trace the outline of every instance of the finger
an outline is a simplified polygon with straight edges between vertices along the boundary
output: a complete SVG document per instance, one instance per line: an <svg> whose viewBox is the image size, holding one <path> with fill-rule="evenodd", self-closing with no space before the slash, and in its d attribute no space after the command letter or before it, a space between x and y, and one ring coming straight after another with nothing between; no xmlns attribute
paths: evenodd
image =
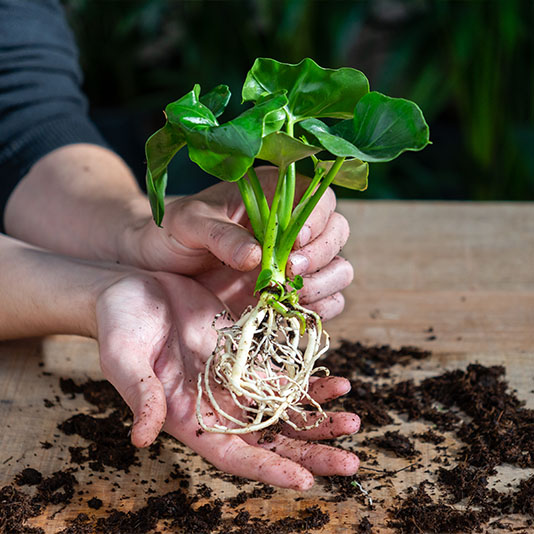
<svg viewBox="0 0 534 534"><path fill-rule="evenodd" d="M336 204L336 200L335 195L332 189L328 188L317 204L298 235L295 244L295 248L301 248L318 237L324 230L331 216L334 212ZM299 178L297 185L298 189L301 191L297 198L301 198L300 197L309 183L309 179L303 178Z"/></svg>
<svg viewBox="0 0 534 534"><path fill-rule="evenodd" d="M360 418L355 414L344 412L326 412L326 419L315 428L308 430L297 430L289 425L285 425L281 433L287 437L303 440L318 440L333 439L341 436L350 435L358 432L360 425ZM300 415L294 415L291 419L293 423L300 427L310 426L321 416L316 412L306 412L306 420Z"/></svg>
<svg viewBox="0 0 534 534"><path fill-rule="evenodd" d="M258 445L258 447L269 450L300 465L315 475L322 476L331 476L336 475L349 476L355 474L359 467L359 458L351 452L329 446L292 439L278 433L272 442ZM248 434L245 438L247 441L257 439L257 436Z"/></svg>
<svg viewBox="0 0 534 534"><path fill-rule="evenodd" d="M347 241L350 232L347 220L340 213L333 213L329 218L326 223L321 234L315 238L306 245L296 250L290 255L288 263L288 271L290 275L294 276L298 274L312 273L317 271L330 263L334 257L338 254Z"/></svg>
<svg viewBox="0 0 534 534"><path fill-rule="evenodd" d="M283 458L273 452L250 445L241 436L201 431L193 411L190 416L179 422L172 419L166 424L166 430L222 471L238 476L285 488L295 489L300 491L309 489L314 483L313 475L305 468L289 459ZM212 413L211 408L203 407L206 414ZM209 415L205 419L209 423Z"/></svg>
<svg viewBox="0 0 534 534"><path fill-rule="evenodd" d="M344 258L337 256L326 266L319 271L304 277L304 285L299 294L299 301L303 304L309 304L328 297L345 289L352 281L354 277L354 271L352 265Z"/></svg>
<svg viewBox="0 0 534 534"><path fill-rule="evenodd" d="M155 440L164 425L166 417L166 401L163 386L146 360L146 356L142 355L136 357L134 348L130 351L122 338L119 346L106 346L100 348L101 354L102 368L105 375L117 390L133 412L133 423L131 435L132 444L137 447L147 447Z"/></svg>
<svg viewBox="0 0 534 534"><path fill-rule="evenodd" d="M344 310L345 300L341 293L335 293L335 294L305 306L309 309L316 312L320 316L323 321L327 321L338 315Z"/></svg>
<svg viewBox="0 0 534 534"><path fill-rule="evenodd" d="M317 403L322 404L346 394L350 391L351 387L350 381L346 378L335 376L330 376L326 377L314 378L310 379L310 384L308 392L309 394Z"/></svg>
<svg viewBox="0 0 534 534"><path fill-rule="evenodd" d="M171 226L171 231L179 237L178 241L190 249L206 249L224 263L239 271L250 271L258 265L261 259L261 247L249 230L233 221L225 215L219 206L209 204L197 199L189 199L181 203L180 208L173 211Z"/></svg>

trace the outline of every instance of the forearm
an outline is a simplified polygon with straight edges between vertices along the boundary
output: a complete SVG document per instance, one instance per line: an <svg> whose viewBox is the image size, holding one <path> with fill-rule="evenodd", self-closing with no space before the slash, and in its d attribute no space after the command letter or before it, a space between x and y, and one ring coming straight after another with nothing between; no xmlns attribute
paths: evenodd
<svg viewBox="0 0 534 534"><path fill-rule="evenodd" d="M140 190L130 170L122 160L112 152L96 145L74 144L56 150L39 160L11 194L5 210L5 224L7 233L24 241L65 254L82 258L116 261L120 259L119 249L124 246L124 230L134 225L136 221L150 216L148 201Z"/></svg>
<svg viewBox="0 0 534 534"><path fill-rule="evenodd" d="M97 337L95 312L96 300L99 294L124 275L120 268L101 266L80 260L75 260L33 247L0 234L0 339L8 339L53 334L73 334Z"/></svg>

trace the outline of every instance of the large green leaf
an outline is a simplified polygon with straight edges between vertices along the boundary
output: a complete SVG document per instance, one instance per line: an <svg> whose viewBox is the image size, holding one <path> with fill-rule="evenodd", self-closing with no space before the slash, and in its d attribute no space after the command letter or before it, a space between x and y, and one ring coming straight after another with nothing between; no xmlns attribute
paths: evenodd
<svg viewBox="0 0 534 534"><path fill-rule="evenodd" d="M302 122L301 127L317 139L318 143L331 153L336 156L357 158L369 162L385 162L394 159L406 150L417 151L423 149L429 142L429 130L420 108L414 103L404 99L388 97L378 92L370 92L361 99L356 106L353 120L344 120L331 127L316 119L309 119Z"/></svg>
<svg viewBox="0 0 534 534"><path fill-rule="evenodd" d="M147 163L146 181L148 194L155 222L160 226L164 212L164 199L167 180L167 167L174 156L183 146L188 145L190 158L207 172L223 180L230 181L238 181L253 163L262 145L262 136L282 125L280 118L287 100L283 93L265 96L254 106L230 122L220 125L215 117L224 110L230 94L227 86L219 86L200 98L200 85L195 85L191 91L178 100L168 105L165 110L167 124L149 138L145 147Z"/></svg>
<svg viewBox="0 0 534 534"><path fill-rule="evenodd" d="M185 144L185 137L179 129L167 122L164 127L154 133L147 141L145 147L145 151L147 164L146 181L147 191L154 219L156 224L160 225L163 218L164 210L164 203L165 191L167 183L167 167L174 156Z"/></svg>
<svg viewBox="0 0 534 534"><path fill-rule="evenodd" d="M284 94L276 94L264 99L252 108L246 111L233 120L221 125L212 122L206 108L199 102L193 100L188 110L181 104L180 108L174 109L178 113L168 120L177 120L186 140L189 152L190 159L196 163L205 171L225 181L238 181L253 163L262 146L262 139L264 132L264 123L267 116L283 107L288 102Z"/></svg>
<svg viewBox="0 0 534 534"><path fill-rule="evenodd" d="M281 91L287 91L288 103L285 109L291 122L296 122L307 118L320 117L328 117L344 119L352 117L354 108L360 98L369 91L368 79L359 71L351 68L329 69L322 68L308 57L297 64L282 63L272 59L264 58L258 58L247 75L242 92L243 101L256 101L264 95L272 94Z"/></svg>
<svg viewBox="0 0 534 534"><path fill-rule="evenodd" d="M224 85L218 85L200 98L201 103L202 103L211 110L215 117L219 117L224 111L228 103L231 96L231 93L228 86Z"/></svg>
<svg viewBox="0 0 534 534"><path fill-rule="evenodd" d="M286 168L289 164L315 154L323 149L303 142L282 132L274 132L263 139L262 147L257 157L270 162L281 168Z"/></svg>
<svg viewBox="0 0 534 534"><path fill-rule="evenodd" d="M390 161L406 150L417 151L422 149L429 144L429 129L421 110L414 102L400 98L392 98L377 92L371 92L357 104L354 116L354 135L352 142L363 152L373 157L375 161ZM341 123L337 126L342 128Z"/></svg>
<svg viewBox="0 0 534 534"><path fill-rule="evenodd" d="M364 162L356 158L345 160L336 175L333 184L353 190L363 191L367 189L368 183L368 176L369 166L367 162ZM331 168L335 161L320 161L317 167L325 169L326 173Z"/></svg>

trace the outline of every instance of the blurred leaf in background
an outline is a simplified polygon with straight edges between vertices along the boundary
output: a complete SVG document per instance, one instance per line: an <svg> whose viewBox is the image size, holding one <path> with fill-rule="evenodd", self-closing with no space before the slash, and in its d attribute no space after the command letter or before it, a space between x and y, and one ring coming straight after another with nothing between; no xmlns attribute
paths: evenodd
<svg viewBox="0 0 534 534"><path fill-rule="evenodd" d="M418 102L429 122L433 144L421 153L409 153L389 165L372 164L369 189L359 198L534 199L534 35L534 2L527 0L492 1L396 0L353 1L343 0L63 0L79 44L86 81L85 88L94 109L95 120L114 147L132 167L142 182L144 177L143 144L150 133L164 124L162 109L199 83L205 92L221 82L229 85L234 95L227 110L230 116L240 112L240 87L255 58L262 56L293 63L310 56L324 67L352 66L366 72L372 89ZM213 182L182 157L170 167L170 192L190 193Z"/></svg>

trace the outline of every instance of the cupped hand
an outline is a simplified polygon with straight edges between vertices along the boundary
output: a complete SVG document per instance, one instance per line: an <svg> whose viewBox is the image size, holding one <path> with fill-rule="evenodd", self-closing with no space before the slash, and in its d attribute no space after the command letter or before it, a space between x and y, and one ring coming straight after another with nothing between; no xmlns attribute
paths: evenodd
<svg viewBox="0 0 534 534"><path fill-rule="evenodd" d="M224 306L209 290L192 279L165 273L143 274L129 274L106 289L97 299L97 318L101 365L106 378L114 385L133 411L132 441L136 446L145 447L152 443L162 429L190 447L218 468L236 475L282 487L304 490L313 485L313 475L352 475L360 463L353 453L307 440L328 439L357 432L360 418L350 413L329 413L325 423L312 430L298 433L286 426L271 442L259 444L259 434L233 435L202 432L196 417L197 378L216 343L216 334L211 325L214 317ZM349 382L342 377L318 378L310 387L310 394L320 402L342 395L350 389ZM207 424L217 423L217 417L204 398L200 407ZM217 400L224 403L225 392L214 390Z"/></svg>

